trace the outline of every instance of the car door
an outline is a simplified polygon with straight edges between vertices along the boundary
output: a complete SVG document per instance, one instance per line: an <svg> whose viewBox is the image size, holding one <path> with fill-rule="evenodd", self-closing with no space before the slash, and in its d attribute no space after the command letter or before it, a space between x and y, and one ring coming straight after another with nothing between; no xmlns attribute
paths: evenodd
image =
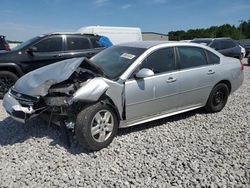
<svg viewBox="0 0 250 188"><path fill-rule="evenodd" d="M204 49L197 47L181 46L177 48L178 50L178 62L180 70L180 108L185 109L199 106L203 105L206 101L211 90L214 85L214 76L216 73L215 67L208 63L206 55Z"/></svg>
<svg viewBox="0 0 250 188"><path fill-rule="evenodd" d="M93 56L100 51L100 50L93 48L90 40L89 37L87 37L83 35L67 35L66 40L66 45L65 58L83 57L91 58Z"/></svg>
<svg viewBox="0 0 250 188"><path fill-rule="evenodd" d="M163 113L168 111L172 111L178 108L179 80L179 74L176 69L175 58L175 52L174 48L163 48L156 51L150 54L141 64L138 68L138 70L145 68L151 69L154 73L154 76L148 77L143 79L133 78L129 79L125 84L125 90L126 112L126 117L128 121L133 120L140 119L147 116Z"/></svg>
<svg viewBox="0 0 250 188"><path fill-rule="evenodd" d="M58 36L51 36L47 38L45 38L40 41L29 47L34 49L34 51L28 53L28 49L26 50L25 55L27 57L23 57L21 61L23 68L24 72L28 72L41 67L60 61L64 59L63 54L63 47L62 36L56 35Z"/></svg>

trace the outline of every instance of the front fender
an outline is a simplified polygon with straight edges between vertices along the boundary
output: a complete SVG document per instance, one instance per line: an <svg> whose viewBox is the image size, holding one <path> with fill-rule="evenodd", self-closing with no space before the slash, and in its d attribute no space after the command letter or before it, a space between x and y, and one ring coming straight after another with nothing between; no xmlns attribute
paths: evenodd
<svg viewBox="0 0 250 188"><path fill-rule="evenodd" d="M109 87L109 86L101 77L97 77L87 82L73 94L73 99L72 97L73 102L78 101L96 101L106 92Z"/></svg>

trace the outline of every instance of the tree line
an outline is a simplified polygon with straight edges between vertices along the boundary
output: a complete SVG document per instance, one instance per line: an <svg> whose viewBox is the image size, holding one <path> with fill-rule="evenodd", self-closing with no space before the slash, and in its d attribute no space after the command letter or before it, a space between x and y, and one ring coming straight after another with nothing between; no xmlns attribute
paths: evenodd
<svg viewBox="0 0 250 188"><path fill-rule="evenodd" d="M208 28L195 29L191 29L187 31L180 30L176 31L172 31L168 32L169 40L177 40L175 41L184 40L190 40L196 38L212 38L227 37L231 37L231 38L236 40L245 39L250 39L250 20L246 21L239 21L241 22L237 28L235 25L226 24L219 26L212 26Z"/></svg>

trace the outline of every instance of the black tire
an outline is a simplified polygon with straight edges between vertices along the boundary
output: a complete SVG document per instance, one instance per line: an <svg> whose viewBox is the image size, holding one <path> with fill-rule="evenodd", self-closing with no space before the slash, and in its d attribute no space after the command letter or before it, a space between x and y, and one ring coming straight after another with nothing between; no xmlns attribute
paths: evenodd
<svg viewBox="0 0 250 188"><path fill-rule="evenodd" d="M0 71L0 99L2 99L5 93L7 93L10 87L12 87L18 79L18 76L15 74L11 72L7 71Z"/></svg>
<svg viewBox="0 0 250 188"><path fill-rule="evenodd" d="M220 83L216 85L211 92L208 100L206 104L205 109L206 111L212 113L221 111L224 107L226 105L229 94L229 90L227 85L223 83Z"/></svg>
<svg viewBox="0 0 250 188"><path fill-rule="evenodd" d="M106 104L103 104L100 102L97 103L87 107L80 112L77 117L75 128L75 135L78 142L85 147L90 150L96 151L106 147L111 143L115 136L117 132L119 123L118 120L117 116L112 107ZM109 132L102 129L105 129L105 127L100 128L101 126L105 126L102 123L106 124L103 122L100 124L97 123L94 127L98 127L99 125L99 130L100 132L93 136L92 134L93 126L96 122L96 116L98 113L102 116L104 112L107 113L104 111L109 111L112 116L109 122L113 122L113 126L112 131ZM96 141L101 138L101 133L105 132L105 134L109 135L106 140L102 141Z"/></svg>

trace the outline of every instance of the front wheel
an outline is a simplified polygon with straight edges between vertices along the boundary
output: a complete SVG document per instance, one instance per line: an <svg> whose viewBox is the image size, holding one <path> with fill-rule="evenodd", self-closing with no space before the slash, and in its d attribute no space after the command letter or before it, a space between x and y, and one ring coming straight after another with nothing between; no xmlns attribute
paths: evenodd
<svg viewBox="0 0 250 188"><path fill-rule="evenodd" d="M211 92L208 100L205 107L205 110L211 113L216 112L217 112L221 111L224 107L226 105L229 94L229 90L227 85L223 83L220 83L216 85Z"/></svg>
<svg viewBox="0 0 250 188"><path fill-rule="evenodd" d="M75 128L75 132L76 138L80 144L85 146L87 149L94 150L99 150L106 147L111 143L115 136L117 132L118 128L118 119L115 112L114 111L109 105L105 104L99 103L89 106L84 109L78 114L76 123Z"/></svg>
<svg viewBox="0 0 250 188"><path fill-rule="evenodd" d="M17 75L11 72L7 71L0 71L0 99L2 99L5 93L7 93L10 87L12 87L18 79Z"/></svg>

